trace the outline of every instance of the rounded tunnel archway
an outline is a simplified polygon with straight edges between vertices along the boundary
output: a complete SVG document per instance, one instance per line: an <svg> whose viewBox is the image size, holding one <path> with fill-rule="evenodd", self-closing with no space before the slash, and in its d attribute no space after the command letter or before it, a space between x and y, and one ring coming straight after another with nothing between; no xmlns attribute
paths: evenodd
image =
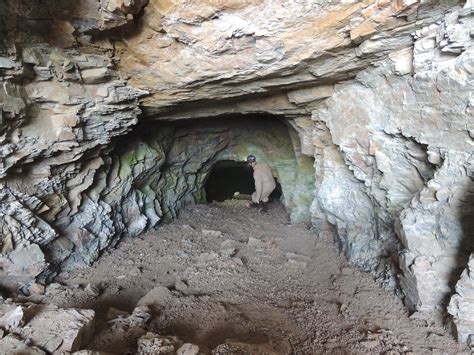
<svg viewBox="0 0 474 355"><path fill-rule="evenodd" d="M222 160L216 162L212 167L210 172L204 184L207 202L211 202L215 201L220 202L233 198L238 191L240 196L245 195L250 196L255 190L255 186L252 168L245 162L230 160ZM282 187L275 176L276 184L276 188L269 197L273 200L279 199L282 195Z"/></svg>
<svg viewBox="0 0 474 355"><path fill-rule="evenodd" d="M180 209L190 203L220 202L232 197L236 191L243 195L239 199L249 199L254 190L253 173L243 160L250 154L256 155L258 161L269 165L275 178L280 185L273 196L280 199L293 222L309 222L311 217L311 204L314 199L314 159L302 153L300 139L296 130L283 116L257 114L253 115L234 115L195 120L144 123L129 136L127 142L119 147L121 173L125 178L129 171L138 175L134 185L139 188L139 192L162 220L169 221L177 217ZM226 180L231 182L229 188L222 184Z"/></svg>

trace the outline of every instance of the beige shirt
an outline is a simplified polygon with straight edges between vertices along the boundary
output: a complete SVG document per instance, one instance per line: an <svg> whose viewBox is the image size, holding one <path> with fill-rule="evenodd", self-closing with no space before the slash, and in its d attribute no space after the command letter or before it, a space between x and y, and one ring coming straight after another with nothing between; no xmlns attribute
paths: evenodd
<svg viewBox="0 0 474 355"><path fill-rule="evenodd" d="M267 164L257 163L254 167L254 171L253 175L255 181L256 197L259 202L262 198L263 193L268 196L274 189L276 185L271 169Z"/></svg>

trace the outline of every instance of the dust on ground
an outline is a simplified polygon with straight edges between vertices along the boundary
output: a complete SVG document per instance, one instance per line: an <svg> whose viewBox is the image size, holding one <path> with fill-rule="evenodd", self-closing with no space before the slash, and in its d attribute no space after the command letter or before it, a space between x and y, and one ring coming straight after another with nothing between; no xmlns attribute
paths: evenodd
<svg viewBox="0 0 474 355"><path fill-rule="evenodd" d="M92 267L61 275L60 282L68 287L52 285L42 301L64 307L93 308L97 313L98 322L96 334L87 349L121 353L134 351L138 335L131 334L111 336L107 320L112 312L114 317L122 311L131 312L143 296L158 286L164 286L145 297L162 297L152 309L153 315L147 326L147 330L164 335L176 335L184 341L198 344L202 350L209 351L229 338L248 343L264 343L277 353L288 354L347 353L381 353L391 351L398 353L459 353L463 351L448 332L437 323L428 319L411 319L399 299L376 284L369 275L351 267L339 252L330 236L316 235L302 225L290 225L283 205L274 202L266 215L245 207L245 202L235 200L216 204L190 206L183 210L178 220L139 237L125 239L117 248L106 253Z"/></svg>

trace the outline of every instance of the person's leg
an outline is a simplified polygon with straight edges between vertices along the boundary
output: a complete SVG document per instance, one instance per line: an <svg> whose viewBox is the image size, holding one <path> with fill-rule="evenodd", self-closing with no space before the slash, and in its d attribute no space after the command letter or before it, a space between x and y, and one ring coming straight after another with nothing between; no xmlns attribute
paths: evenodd
<svg viewBox="0 0 474 355"><path fill-rule="evenodd" d="M273 191L275 187L276 186L271 185L269 186L264 186L263 188L261 200L262 201L266 203L269 201L269 197L270 195Z"/></svg>
<svg viewBox="0 0 474 355"><path fill-rule="evenodd" d="M252 195L252 202L249 202L247 205L247 207L257 207L259 206L259 202L256 197L256 193L255 191Z"/></svg>
<svg viewBox="0 0 474 355"><path fill-rule="evenodd" d="M254 203L258 203L259 202L257 198L256 192L254 192L251 197L252 198L252 202Z"/></svg>

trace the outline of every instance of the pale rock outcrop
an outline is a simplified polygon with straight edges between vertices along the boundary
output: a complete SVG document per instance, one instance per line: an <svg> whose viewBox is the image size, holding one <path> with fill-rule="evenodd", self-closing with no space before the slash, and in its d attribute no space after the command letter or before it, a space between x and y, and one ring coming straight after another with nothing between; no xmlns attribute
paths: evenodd
<svg viewBox="0 0 474 355"><path fill-rule="evenodd" d="M445 305L452 286L452 279L465 262L467 253L472 249L472 230L467 224L467 216L472 214L472 141L471 132L473 124L470 93L474 90L471 67L473 42L465 35L472 27L473 17L467 5L464 9L455 9L449 12L444 21L415 32L414 69L401 69L400 61L406 65L407 50L400 51L377 69L362 71L353 81L335 86L335 92L325 103L325 107L313 112L313 121L322 121L327 125L332 142L338 147L339 153L328 144L321 164L326 164L321 175L315 177L322 182L317 193L318 206L313 206L313 212L321 210L328 215L328 220L337 226L345 254L359 265L369 269L378 265L373 258L397 253L393 225L403 247L400 264L403 271L401 283L408 304L420 310L431 310ZM336 180L332 177L335 171L344 171L345 165L350 169ZM433 46L419 45L427 38L432 38ZM396 75L413 71L414 77ZM319 131L315 131L315 139L319 140ZM339 169L331 168L338 162ZM348 196L355 196L353 201L348 200Z"/></svg>
<svg viewBox="0 0 474 355"><path fill-rule="evenodd" d="M47 354L46 352L35 346L31 346L21 339L13 334L9 334L0 339L0 344L2 347L2 351L6 353L15 354L43 355Z"/></svg>
<svg viewBox="0 0 474 355"><path fill-rule="evenodd" d="M474 310L472 306L474 303L474 255L472 253L467 267L463 272L459 281L456 285L456 293L452 296L449 304L448 311L453 317L456 328L458 339L460 343L466 344L472 348L474 348Z"/></svg>
<svg viewBox="0 0 474 355"><path fill-rule="evenodd" d="M90 310L72 309L61 309L57 307L33 304L16 304L9 301L1 299L0 304L0 327L6 330L10 333L4 337L0 335L0 347L4 353L22 352L27 353L37 354L61 352L72 352L77 350L89 341L93 330L93 322L95 315L94 311Z"/></svg>
<svg viewBox="0 0 474 355"><path fill-rule="evenodd" d="M179 350L184 343L176 337L166 336L160 336L156 334L149 332L138 339L137 344L138 345L137 354L181 354L184 352ZM197 352L192 352L191 350L190 354L197 354Z"/></svg>
<svg viewBox="0 0 474 355"><path fill-rule="evenodd" d="M349 78L387 52L410 45L412 41L409 34L413 28L416 11L420 5L419 1L405 2L340 2L324 3L274 1L270 2L242 1L211 1L203 0L198 2L172 1L165 3L150 1L144 12L142 33L121 43L119 48L123 53L119 68L121 72L131 75L131 84L153 93L143 102L156 112L162 107L173 105L180 102L260 94L268 93L282 87L309 85L324 81L335 81Z"/></svg>

